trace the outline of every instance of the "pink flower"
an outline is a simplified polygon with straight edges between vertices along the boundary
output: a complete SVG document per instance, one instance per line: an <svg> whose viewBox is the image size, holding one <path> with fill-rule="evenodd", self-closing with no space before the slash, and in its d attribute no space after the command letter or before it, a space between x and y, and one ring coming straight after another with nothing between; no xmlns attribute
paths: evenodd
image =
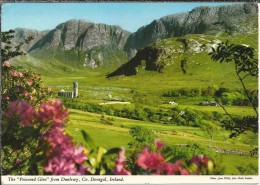
<svg viewBox="0 0 260 185"><path fill-rule="evenodd" d="M39 79L40 78L40 74L34 74L34 78Z"/></svg>
<svg viewBox="0 0 260 185"><path fill-rule="evenodd" d="M34 119L35 115L35 111L33 107L29 104L24 101L22 101L18 103L17 110L17 114L20 118L20 125L23 126L32 126L32 123Z"/></svg>
<svg viewBox="0 0 260 185"><path fill-rule="evenodd" d="M88 171L91 169L89 167L85 167L83 164L87 159L87 157L84 152L85 148L81 147L76 148L73 143L71 137L64 132L64 128L59 125L55 124L53 124L50 131L49 131L43 135L42 139L44 139L49 143L50 149L48 154L47 157L52 156L56 156L54 157L49 159L48 162L47 166L45 167L45 171L48 172L52 173L54 175L83 175ZM68 167L64 166L68 164Z"/></svg>
<svg viewBox="0 0 260 185"><path fill-rule="evenodd" d="M168 175L189 175L189 172L185 169L182 167L182 162L183 161L179 160L178 161L172 164L173 163L166 163L162 165L162 169L161 170L164 175L166 173Z"/></svg>
<svg viewBox="0 0 260 185"><path fill-rule="evenodd" d="M45 122L52 121L57 124L62 124L67 116L68 115L68 111L64 109L62 104L60 100L54 100L52 101L41 105L38 111L38 120L41 122Z"/></svg>
<svg viewBox="0 0 260 185"><path fill-rule="evenodd" d="M18 77L23 77L24 76L23 73L19 72L17 74Z"/></svg>
<svg viewBox="0 0 260 185"><path fill-rule="evenodd" d="M29 95L29 100L33 100L33 96L31 95Z"/></svg>
<svg viewBox="0 0 260 185"><path fill-rule="evenodd" d="M2 66L5 67L10 67L10 62L9 61L5 61Z"/></svg>
<svg viewBox="0 0 260 185"><path fill-rule="evenodd" d="M75 149L74 152L73 157L76 163L80 164L84 162L86 159L87 161L87 158L85 154L84 153L84 147L79 147Z"/></svg>
<svg viewBox="0 0 260 185"><path fill-rule="evenodd" d="M126 164L125 163L126 159L125 154L125 150L123 147L119 153L118 159L116 161L116 166L113 170L113 174L118 175L131 175L131 172L125 169Z"/></svg>
<svg viewBox="0 0 260 185"><path fill-rule="evenodd" d="M26 91L25 89L22 94L25 95L29 94L28 93L27 89Z"/></svg>
<svg viewBox="0 0 260 185"><path fill-rule="evenodd" d="M143 151L143 152L138 155L138 158L137 163L141 168L146 169L150 171L154 170L155 169L159 169L164 162L164 160L163 156L159 153L151 152L150 154L148 151L148 147L146 147Z"/></svg>
<svg viewBox="0 0 260 185"><path fill-rule="evenodd" d="M61 148L60 146L63 145L62 147L63 152L67 149L68 149L72 148L73 144L72 146L71 137L69 135L65 135L63 128L57 127L53 127L50 131L43 136L43 139L46 139L53 148L58 147L56 148ZM71 155L73 153L72 151Z"/></svg>
<svg viewBox="0 0 260 185"><path fill-rule="evenodd" d="M78 174L77 169L74 162L71 160L67 160L66 158L60 157L55 157L49 160L47 166L43 169L47 172L49 172L53 174L54 175L76 175Z"/></svg>
<svg viewBox="0 0 260 185"><path fill-rule="evenodd" d="M5 100L9 100L9 96L6 95L3 97Z"/></svg>
<svg viewBox="0 0 260 185"><path fill-rule="evenodd" d="M155 140L155 144L158 150L159 149L160 149L165 146L165 143L162 142L158 139Z"/></svg>
<svg viewBox="0 0 260 185"><path fill-rule="evenodd" d="M9 118L15 115L17 108L18 101L12 101L14 102L10 102L8 106L8 110L4 112L5 116L9 117Z"/></svg>
<svg viewBox="0 0 260 185"><path fill-rule="evenodd" d="M18 165L21 161L21 160L17 158L15 161L15 164Z"/></svg>
<svg viewBox="0 0 260 185"><path fill-rule="evenodd" d="M27 84L29 86L30 86L34 83L32 81L28 81Z"/></svg>
<svg viewBox="0 0 260 185"><path fill-rule="evenodd" d="M80 165L79 169L79 173L78 171L79 175L84 175L85 173L90 171L92 169L89 167L85 167L87 166Z"/></svg>
<svg viewBox="0 0 260 185"><path fill-rule="evenodd" d="M9 75L14 76L15 76L16 73L12 70L10 70L9 73Z"/></svg>
<svg viewBox="0 0 260 185"><path fill-rule="evenodd" d="M6 116L10 118L10 117L14 116L18 116L20 119L20 125L23 126L32 126L33 121L35 116L35 111L33 107L31 105L24 101L13 101L15 102L10 102L9 105L8 109L5 113Z"/></svg>
<svg viewBox="0 0 260 185"><path fill-rule="evenodd" d="M215 165L214 163L209 157L205 156L195 156L189 161L192 163L196 165L197 167L197 169L192 171L193 174L200 174L207 173L214 171Z"/></svg>
<svg viewBox="0 0 260 185"><path fill-rule="evenodd" d="M190 161L198 166L202 167L207 168L209 160L210 160L210 158L206 156L194 156Z"/></svg>

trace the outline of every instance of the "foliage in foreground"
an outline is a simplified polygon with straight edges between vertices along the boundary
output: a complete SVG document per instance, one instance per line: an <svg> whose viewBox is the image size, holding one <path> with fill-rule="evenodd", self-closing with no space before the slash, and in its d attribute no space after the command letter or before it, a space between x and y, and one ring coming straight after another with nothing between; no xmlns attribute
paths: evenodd
<svg viewBox="0 0 260 185"><path fill-rule="evenodd" d="M248 116L241 119L237 118L233 118L225 109L226 108L222 107L230 118L230 120L224 123L224 127L232 131L230 137L234 137L249 130L255 133L258 133L258 96L250 93L246 86L245 81L248 77L258 78L258 61L255 57L255 49L244 45L240 45L230 44L226 41L218 44L216 49L212 47L212 52L208 53L210 54L213 61L219 61L220 63L225 62L229 63L230 62L234 62L235 66L235 71L238 78L243 88L245 96L250 103L252 108L255 112L255 116Z"/></svg>

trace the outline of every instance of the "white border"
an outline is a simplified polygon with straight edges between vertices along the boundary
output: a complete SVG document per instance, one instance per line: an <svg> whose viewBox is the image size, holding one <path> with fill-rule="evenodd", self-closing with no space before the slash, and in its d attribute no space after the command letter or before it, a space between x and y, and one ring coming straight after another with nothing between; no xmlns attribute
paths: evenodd
<svg viewBox="0 0 260 185"><path fill-rule="evenodd" d="M257 176L226 175L221 175L215 176L217 175L193 176L192 175L186 176L152 176L143 175L139 176L1 176L1 184L5 185L6 184L10 185L21 184L31 185L34 184L40 185L53 184L57 185L78 184L241 184L239 185L246 184L260 184L259 178L260 170L260 161L258 157L258 167L259 171ZM260 48L260 17L258 12L258 52ZM260 10L260 3L258 3L258 10ZM52 181L52 179L59 179L56 181ZM258 57L260 60L260 56L258 53ZM114 180L118 178L118 181ZM260 86L260 80L259 83Z"/></svg>
<svg viewBox="0 0 260 185"><path fill-rule="evenodd" d="M230 184L247 184L245 183L258 184L259 182L259 176L221 176L223 175L214 176L216 175L194 176L191 175L187 176L178 175L174 176L158 176L154 175L154 176L141 175L139 176L2 176L2 184L24 184L28 185L35 184L41 185L42 184L54 184L58 185L64 184L62 185L75 184L153 184L181 184L185 183L190 184L190 183L195 184L195 183L200 184L217 184L221 183ZM55 179L57 181L52 181Z"/></svg>

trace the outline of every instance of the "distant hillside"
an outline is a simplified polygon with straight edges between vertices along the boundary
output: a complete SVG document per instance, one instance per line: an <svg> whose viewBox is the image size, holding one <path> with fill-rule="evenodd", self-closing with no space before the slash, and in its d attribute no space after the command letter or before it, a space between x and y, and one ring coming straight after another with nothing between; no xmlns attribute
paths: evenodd
<svg viewBox="0 0 260 185"><path fill-rule="evenodd" d="M126 61L126 56L123 51L123 48L128 37L129 37L130 33L124 30L117 26L113 26L102 24L97 24L89 22L82 20L71 20L57 26L56 28L52 30L47 34L40 40L29 50L30 54L38 56L44 51L48 56L52 56L55 58L65 62L65 63L83 67L89 67L94 68L99 66L108 67L115 65L117 66L120 65Z"/></svg>
<svg viewBox="0 0 260 185"><path fill-rule="evenodd" d="M88 50L93 48L97 46L107 46L105 45L116 47L120 49L124 47L126 41L130 33L124 30L117 26L113 26L102 24L97 24L83 20L71 20L57 26L56 28L52 30L39 41L31 48L30 48L29 52L34 52L55 47L59 47L65 50L77 49L80 50Z"/></svg>
<svg viewBox="0 0 260 185"><path fill-rule="evenodd" d="M239 4L229 5L225 6L209 7L200 7L196 8L189 12L182 13L170 15L154 21L148 25L139 28L136 32L131 34L127 41L125 46L125 50L129 56L134 56L138 49L141 49L148 45L153 43L158 40L167 38L183 36L189 34L205 34L214 35L223 33L228 34L248 33L257 32L258 12L257 3L241 3Z"/></svg>
<svg viewBox="0 0 260 185"><path fill-rule="evenodd" d="M28 44L25 43L23 44L21 49L25 52L29 52L27 51L31 48L41 39L49 32L49 30L41 31L29 29L23 28L18 28L14 29L15 33L14 32L14 37L12 41L13 42L17 44L21 43L19 42L24 42L24 40L30 36L34 37L33 38Z"/></svg>
<svg viewBox="0 0 260 185"><path fill-rule="evenodd" d="M219 43L223 41L230 40L232 43L249 45L254 48L257 48L257 42L254 41L257 40L257 32L252 34L241 34L234 36L230 36L226 37L218 36L213 37L209 35L198 34L192 35L187 35L182 37L178 37L160 40L144 48L139 50L133 58L126 63L121 66L113 72L107 75L107 77L111 77L121 75L129 76L138 74L140 70L150 71L154 71L163 72L167 67L174 66L175 70L171 72L174 76L174 71L182 72L185 76L189 71L191 73L193 69L198 67L205 66L204 63L212 62L207 54L211 51L212 47L216 47L217 43Z"/></svg>

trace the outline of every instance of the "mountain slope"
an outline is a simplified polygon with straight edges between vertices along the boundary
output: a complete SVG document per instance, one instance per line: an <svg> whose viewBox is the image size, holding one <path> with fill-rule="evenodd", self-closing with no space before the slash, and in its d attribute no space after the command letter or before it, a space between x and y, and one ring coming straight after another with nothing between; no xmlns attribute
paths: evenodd
<svg viewBox="0 0 260 185"><path fill-rule="evenodd" d="M130 33L124 30L117 26L113 26L102 24L97 24L83 20L70 20L60 24L54 29L50 31L35 43L28 51L32 55L36 57L43 58L57 59L67 64L79 67L89 67L94 68L99 66L108 67L114 66L118 66L127 61L127 57L123 51L123 48L128 37L129 37Z"/></svg>
<svg viewBox="0 0 260 185"><path fill-rule="evenodd" d="M234 5L211 7L200 7L196 8L189 12L182 13L170 15L154 21L148 25L142 27L135 32L136 33L131 34L127 41L125 46L125 50L130 56L134 56L137 50L143 48L148 45L153 43L158 40L166 38L177 37L189 34L205 34L214 35L223 33L232 34L242 33L246 32L251 33L257 31L257 20L258 14L257 3L243 3Z"/></svg>
<svg viewBox="0 0 260 185"><path fill-rule="evenodd" d="M117 26L113 26L102 24L97 24L89 22L82 20L71 20L57 26L56 28L52 30L43 38L34 45L28 52L35 52L41 50L57 47L59 47L65 50L77 49L80 50L87 50L97 46L102 46L109 45L114 46L120 49L122 49L130 33L124 30Z"/></svg>
<svg viewBox="0 0 260 185"><path fill-rule="evenodd" d="M23 52L28 52L29 49L36 43L46 35L49 31L50 30L40 31L31 29L21 28L17 28L13 30L15 31L14 35L14 39L13 37L12 42L15 44L13 45L17 45L21 42L24 42L26 38L30 37L31 36L33 37L33 41L32 39L28 44L26 43L23 44L21 48Z"/></svg>
<svg viewBox="0 0 260 185"><path fill-rule="evenodd" d="M217 36L213 37L209 35L197 34L188 35L181 37L176 37L167 39L163 39L156 42L144 48L139 50L133 58L126 63L121 66L113 72L107 75L108 79L110 77L121 75L129 76L138 74L138 71L142 70L151 71L156 71L161 72L173 65L178 66L176 71L180 72L181 70L184 75L190 70L195 67L199 67L205 63L211 61L208 55L212 47L215 47L217 43L228 40L233 43L238 44L244 44L249 45L254 48L257 48L257 42L254 41L257 40L257 32L252 34L241 34L234 36L222 37L224 36Z"/></svg>

